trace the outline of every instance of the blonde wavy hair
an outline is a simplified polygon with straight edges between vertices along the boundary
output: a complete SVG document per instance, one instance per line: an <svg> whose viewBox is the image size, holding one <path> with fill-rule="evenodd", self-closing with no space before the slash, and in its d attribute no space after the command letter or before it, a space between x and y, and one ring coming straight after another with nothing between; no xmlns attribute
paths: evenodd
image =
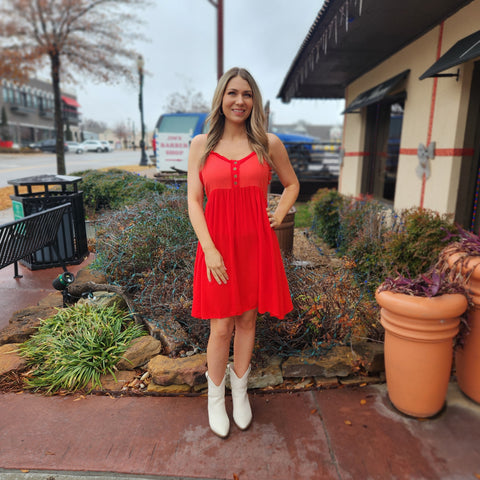
<svg viewBox="0 0 480 480"><path fill-rule="evenodd" d="M272 163L268 151L269 151L268 138L266 128L266 119L260 91L257 84L251 74L245 68L234 67L225 72L219 80L213 97L211 111L207 119L209 125L206 148L201 160L201 167L205 164L206 160L210 154L214 150L221 138L224 130L225 118L221 109L226 88L230 80L238 76L247 81L252 91L253 108L250 115L246 121L246 130L249 143L252 149L261 163L265 160L270 166Z"/></svg>

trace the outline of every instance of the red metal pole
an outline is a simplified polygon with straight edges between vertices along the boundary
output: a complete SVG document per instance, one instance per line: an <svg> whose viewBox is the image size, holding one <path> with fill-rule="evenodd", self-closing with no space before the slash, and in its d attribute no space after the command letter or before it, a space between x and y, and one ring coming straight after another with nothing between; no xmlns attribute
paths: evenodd
<svg viewBox="0 0 480 480"><path fill-rule="evenodd" d="M217 76L219 80L223 74L223 0L217 0L217 6L216 4L217 10Z"/></svg>

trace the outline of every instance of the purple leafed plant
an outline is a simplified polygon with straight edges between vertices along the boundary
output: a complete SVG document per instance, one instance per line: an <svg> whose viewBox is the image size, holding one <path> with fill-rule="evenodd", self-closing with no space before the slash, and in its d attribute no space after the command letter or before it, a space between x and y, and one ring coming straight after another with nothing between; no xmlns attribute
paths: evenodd
<svg viewBox="0 0 480 480"><path fill-rule="evenodd" d="M431 268L427 273L418 275L414 279L400 275L395 278L387 278L380 286L378 291L390 291L394 293L401 293L414 296L425 297L433 297L445 294L451 294L455 293L466 294L465 289L458 282L449 282L445 275Z"/></svg>
<svg viewBox="0 0 480 480"><path fill-rule="evenodd" d="M480 237L476 234L472 232L468 231L458 226L458 233L454 235L448 234L445 240L454 240L451 244L446 247L447 251L454 249L470 255L476 256L480 256Z"/></svg>

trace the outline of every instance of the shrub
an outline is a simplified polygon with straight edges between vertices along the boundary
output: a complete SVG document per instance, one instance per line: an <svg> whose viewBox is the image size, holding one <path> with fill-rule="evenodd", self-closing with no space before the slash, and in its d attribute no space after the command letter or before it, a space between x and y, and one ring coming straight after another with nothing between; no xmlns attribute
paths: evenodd
<svg viewBox="0 0 480 480"><path fill-rule="evenodd" d="M129 316L113 307L101 308L78 304L67 309L59 310L55 316L42 321L36 333L20 347L20 352L35 369L27 381L27 387L35 389L45 389L50 393L61 389L72 391L86 387L91 382L92 387L100 386L100 375L109 373L114 375L114 367L126 350L130 342L144 333L141 327L131 322Z"/></svg>
<svg viewBox="0 0 480 480"><path fill-rule="evenodd" d="M79 189L83 190L84 198L84 204L86 209L87 215L92 215L102 209L117 209L127 205L131 205L145 198L151 198L154 193L160 194L165 190L165 186L161 183L120 169L111 169L106 171L92 170L75 173L74 175L81 176L82 180L79 183Z"/></svg>
<svg viewBox="0 0 480 480"><path fill-rule="evenodd" d="M155 202L144 201L118 211L110 213L100 220L101 226L97 231L97 256L93 267L105 273L109 282L116 283L128 289L134 298L137 313L150 321L156 321L166 315L174 316L176 320L188 324L191 317L190 313L193 290L193 269L197 244L197 240L189 221L185 191L181 190L177 192L158 196Z"/></svg>
<svg viewBox="0 0 480 480"><path fill-rule="evenodd" d="M326 244L332 248L337 247L338 238L340 226L340 212L345 198L335 190L321 189L316 194L312 200L314 207L314 216L312 224L312 229L318 236L324 240Z"/></svg>
<svg viewBox="0 0 480 480"><path fill-rule="evenodd" d="M310 269L285 265L295 310L282 321L272 319L267 315L262 315L257 324L257 341L256 352L262 355L278 355L283 356L300 355L320 355L330 349L335 345L370 339L379 341L383 339L383 330L378 320L378 307L375 302L364 296L355 282L350 262L346 262L341 268L333 268L326 266L321 269Z"/></svg>
<svg viewBox="0 0 480 480"><path fill-rule="evenodd" d="M454 225L452 215L441 215L437 212L422 208L412 208L401 212L397 228L387 235L385 249L385 254L391 267L388 276L395 276L394 273L414 277L426 271L437 262L441 250L450 242L458 238L458 228Z"/></svg>

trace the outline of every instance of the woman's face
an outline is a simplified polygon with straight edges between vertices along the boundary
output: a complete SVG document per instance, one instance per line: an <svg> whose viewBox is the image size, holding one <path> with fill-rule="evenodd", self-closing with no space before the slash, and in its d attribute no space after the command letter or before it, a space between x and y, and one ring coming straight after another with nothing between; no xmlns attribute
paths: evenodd
<svg viewBox="0 0 480 480"><path fill-rule="evenodd" d="M222 109L226 119L236 123L241 123L246 121L252 112L253 104L253 94L250 86L248 82L239 76L236 76L229 81L224 93L222 103Z"/></svg>

